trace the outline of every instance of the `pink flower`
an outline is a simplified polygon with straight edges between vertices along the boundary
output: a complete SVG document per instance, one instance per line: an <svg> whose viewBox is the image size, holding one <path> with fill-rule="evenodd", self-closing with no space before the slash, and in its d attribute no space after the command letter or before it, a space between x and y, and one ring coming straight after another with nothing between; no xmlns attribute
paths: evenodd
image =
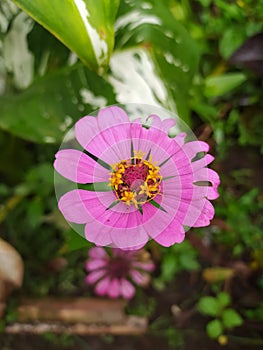
<svg viewBox="0 0 263 350"><path fill-rule="evenodd" d="M119 249L112 249L112 255L109 255L105 249L100 247L94 247L89 250L89 259L86 263L86 269L89 273L86 278L86 282L91 285L95 284L95 293L101 296L107 296L111 298L115 298L122 297L126 299L129 299L133 297L135 293L135 288L133 284L140 286L147 286L150 281L150 275L147 273L154 270L154 265L146 251L123 251Z"/></svg>
<svg viewBox="0 0 263 350"><path fill-rule="evenodd" d="M85 225L85 238L99 246L109 246L125 249L137 249L143 247L149 239L153 239L163 246L168 246L184 241L185 231L190 227L208 226L214 215L214 209L209 200L216 199L218 195L217 188L220 181L217 173L206 166L215 159L207 153L209 148L207 143L200 141L185 142L186 134L182 133L173 138L168 136L168 131L176 122L172 119L161 120L157 115L148 116L153 120L150 128L145 128L140 119L131 122L123 109L114 106L100 110L97 117L87 116L79 120L75 126L75 137L84 150L70 149L62 149L56 155L54 166L57 172L66 178L78 184L76 188L65 193L59 200L59 209L69 222Z"/></svg>

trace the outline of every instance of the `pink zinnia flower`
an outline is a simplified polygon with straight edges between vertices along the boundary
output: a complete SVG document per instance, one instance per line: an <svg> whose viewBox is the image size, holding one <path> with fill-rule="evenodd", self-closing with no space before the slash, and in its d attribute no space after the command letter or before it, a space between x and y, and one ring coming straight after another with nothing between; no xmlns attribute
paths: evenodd
<svg viewBox="0 0 263 350"><path fill-rule="evenodd" d="M56 155L54 166L58 173L77 184L76 188L65 193L59 200L59 209L69 222L80 224L85 224L85 238L99 246L110 246L125 249L138 249L145 245L151 237L164 247L182 242L185 236L185 231L190 227L208 226L214 215L214 209L209 200L218 198L217 188L220 182L217 173L206 166L215 158L208 154L209 147L207 143L200 141L185 142L186 134L182 133L173 138L168 136L168 131L176 122L172 119L161 120L157 115L149 115L152 120L152 125L146 129L142 124L141 119L136 119L132 123L123 109L115 106L99 110L97 117L87 116L79 120L75 126L75 137L84 150L70 149L62 149Z"/></svg>
<svg viewBox="0 0 263 350"><path fill-rule="evenodd" d="M143 287L147 286L150 281L150 276L148 272L152 272L154 269L154 265L146 251L123 251L119 249L112 249L112 253L110 256L104 248L94 247L89 250L89 259L86 263L86 269L89 273L86 278L86 282L91 285L95 284L95 293L101 296L107 296L111 298L115 298L122 297L126 299L129 299L133 297L135 293L135 288L133 284Z"/></svg>

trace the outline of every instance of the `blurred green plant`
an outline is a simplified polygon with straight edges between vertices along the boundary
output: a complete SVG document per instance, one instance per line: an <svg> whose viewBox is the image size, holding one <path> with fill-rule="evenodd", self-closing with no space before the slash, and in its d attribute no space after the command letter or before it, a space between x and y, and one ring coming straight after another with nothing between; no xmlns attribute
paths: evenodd
<svg viewBox="0 0 263 350"><path fill-rule="evenodd" d="M222 218L226 224L226 228L217 232L215 239L223 243L232 249L232 253L235 257L242 255L245 251L249 251L251 254L256 251L263 251L262 233L263 223L262 211L263 207L263 202L259 195L260 194L259 189L254 188L248 192L238 197L238 201L236 196L230 192L225 192L224 196L220 199L223 201L222 205L217 205L217 216Z"/></svg>
<svg viewBox="0 0 263 350"><path fill-rule="evenodd" d="M162 258L160 262L160 272L159 276L155 278L153 282L155 287L160 290L164 289L166 284L174 280L176 275L177 274L182 271L195 271L200 269L200 265L198 261L198 253L196 249L186 240L181 243L165 249L160 248Z"/></svg>
<svg viewBox="0 0 263 350"><path fill-rule="evenodd" d="M220 292L216 297L206 296L200 298L197 307L198 311L203 315L213 317L213 320L209 321L206 326L206 330L209 337L213 339L217 339L221 336L228 330L239 326L243 324L243 320L239 313L234 309L229 307L231 300L230 295L224 292Z"/></svg>

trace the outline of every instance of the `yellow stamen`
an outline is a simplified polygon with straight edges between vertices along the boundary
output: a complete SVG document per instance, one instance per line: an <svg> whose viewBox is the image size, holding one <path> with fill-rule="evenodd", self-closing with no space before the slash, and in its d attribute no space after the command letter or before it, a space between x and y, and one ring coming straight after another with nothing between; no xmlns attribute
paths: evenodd
<svg viewBox="0 0 263 350"><path fill-rule="evenodd" d="M122 197L123 198L119 198L123 201L127 203L126 204L130 205L130 202L134 200L135 198L135 194L133 192L129 191L124 191L124 193Z"/></svg>
<svg viewBox="0 0 263 350"><path fill-rule="evenodd" d="M113 189L118 199L128 205L133 204L137 209L139 205L141 205L151 200L156 197L156 195L160 194L161 188L160 184L163 177L159 173L160 168L155 164L158 162L152 162L152 156L150 156L148 160L143 159L145 154L141 151L134 151L135 156L127 160L124 160L118 163L111 165L113 170L109 175L109 184Z"/></svg>

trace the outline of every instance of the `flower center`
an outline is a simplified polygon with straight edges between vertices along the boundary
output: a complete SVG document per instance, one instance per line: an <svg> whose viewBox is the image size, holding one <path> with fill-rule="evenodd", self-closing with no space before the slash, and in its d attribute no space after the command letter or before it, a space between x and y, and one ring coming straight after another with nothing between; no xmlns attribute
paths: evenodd
<svg viewBox="0 0 263 350"><path fill-rule="evenodd" d="M148 160L143 159L142 152L135 152L136 156L113 165L113 172L110 173L110 183L118 199L129 205L133 204L137 207L155 198L157 194L159 194L161 190L161 183L162 177L159 173L159 167L152 163L151 158Z"/></svg>

